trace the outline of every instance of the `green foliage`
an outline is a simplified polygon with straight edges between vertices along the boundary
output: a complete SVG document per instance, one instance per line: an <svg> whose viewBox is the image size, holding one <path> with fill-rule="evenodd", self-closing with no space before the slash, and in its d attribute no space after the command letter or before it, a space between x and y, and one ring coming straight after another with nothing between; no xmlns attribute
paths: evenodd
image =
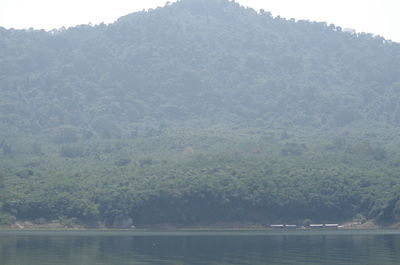
<svg viewBox="0 0 400 265"><path fill-rule="evenodd" d="M71 28L55 32L35 31L3 30L0 37L1 47L0 105L1 123L5 133L11 135L16 131L38 132L42 130L57 128L53 139L60 144L76 142L83 134L108 138L120 137L131 133L132 124L153 121L161 122L192 121L204 116L213 121L234 121L239 123L290 124L314 127L345 127L370 121L399 126L400 75L399 44L363 33L351 35L327 24L307 21L291 21L242 8L235 2L224 0L191 1L183 0L160 9L131 14L121 18L113 24Z"/></svg>
<svg viewBox="0 0 400 265"><path fill-rule="evenodd" d="M47 223L47 220L44 218L38 218L34 220L34 223L37 224L42 225Z"/></svg>
<svg viewBox="0 0 400 265"><path fill-rule="evenodd" d="M10 156L13 152L11 147L4 139L0 144L0 148L2 149L4 157L5 156Z"/></svg>
<svg viewBox="0 0 400 265"><path fill-rule="evenodd" d="M154 162L152 158L145 158L141 159L137 162L139 162L139 166L142 167L150 165L152 165Z"/></svg>
<svg viewBox="0 0 400 265"><path fill-rule="evenodd" d="M49 220L56 218L74 219L78 223L104 223L110 226L114 224L116 216L133 219L135 225L156 223L199 224L226 221L289 222L301 224L307 219L315 221L338 222L357 218L361 215L368 219L373 218L382 221L395 220L398 216L395 198L400 184L397 177L398 168L386 160L377 160L368 154L352 153L340 148L326 149L322 147L336 137L336 131L330 135L321 135L319 130L293 128L287 131L292 141L272 139L264 135L280 135L280 130L256 127L248 129L218 126L199 129L191 126L171 129L160 136L139 136L134 139L106 140L101 139L79 143L85 155L67 159L54 155L51 151L35 158L35 167L31 169L21 167L31 165L32 159L21 154L13 158L13 162L2 160L0 162L16 168L14 175L5 174L4 212L22 219L35 220L41 218ZM346 141L347 146L357 146L360 132L356 130L347 132ZM44 150L52 150L60 146L50 141L45 144ZM283 154L282 147L290 150ZM370 146L377 146L370 140ZM391 151L391 156L398 154ZM23 172L33 172L28 175Z"/></svg>
<svg viewBox="0 0 400 265"><path fill-rule="evenodd" d="M354 219L355 222L361 223L365 223L367 220L365 216L359 213L359 214L356 215Z"/></svg>
<svg viewBox="0 0 400 265"><path fill-rule="evenodd" d="M337 136L336 138L335 136L332 142L333 142L333 147L339 149L343 149L341 148L345 147L346 143L346 139L343 137L341 137Z"/></svg>
<svg viewBox="0 0 400 265"><path fill-rule="evenodd" d="M61 146L60 151L60 155L64 157L70 158L74 158L83 157L86 155L86 150L80 145L75 144L71 144L69 145L65 145Z"/></svg>
<svg viewBox="0 0 400 265"><path fill-rule="evenodd" d="M64 225L67 228L71 228L75 226L76 224L76 220L77 222L76 218L70 218L60 217L59 220L60 224Z"/></svg>
<svg viewBox="0 0 400 265"><path fill-rule="evenodd" d="M78 132L79 134L79 129L73 126L61 126L54 129L54 141L59 144L73 143L78 141L79 139Z"/></svg>
<svg viewBox="0 0 400 265"><path fill-rule="evenodd" d="M110 116L100 116L102 117L98 117L92 122L92 126L96 132L98 132L101 136L105 138L109 138L114 137L119 135L119 129L118 125L115 120L114 117Z"/></svg>
<svg viewBox="0 0 400 265"><path fill-rule="evenodd" d="M21 178L27 178L31 177L34 173L32 170L28 169L23 169L18 171L14 174L17 176Z"/></svg>
<svg viewBox="0 0 400 265"><path fill-rule="evenodd" d="M366 34L349 34L334 26L308 21L288 21L265 12L258 13L231 1L219 0L183 0L159 9L131 14L109 25L83 26L50 32L0 29L0 164L4 178L0 199L3 203L2 223L10 223L16 219L43 220L60 219L67 227L78 223L104 223L110 226L118 220L134 220L134 224L166 223L191 224L231 221L284 222L310 223L310 220L333 222L363 218L389 222L399 219L399 170L400 78L399 44Z"/></svg>
<svg viewBox="0 0 400 265"><path fill-rule="evenodd" d="M281 153L282 152L283 156L284 155L301 156L306 149L307 149L305 145L304 144L290 143L286 143L282 149Z"/></svg>
<svg viewBox="0 0 400 265"><path fill-rule="evenodd" d="M349 124L359 118L360 115L359 115L357 111L346 109L339 109L335 114L334 118L335 120L336 125L340 126L341 127Z"/></svg>
<svg viewBox="0 0 400 265"><path fill-rule="evenodd" d="M8 225L13 224L16 220L17 219L13 216L7 213L2 213L0 210L0 225Z"/></svg>
<svg viewBox="0 0 400 265"><path fill-rule="evenodd" d="M31 146L31 153L34 155L43 155L43 149L41 144L39 143L33 143Z"/></svg>
<svg viewBox="0 0 400 265"><path fill-rule="evenodd" d="M308 227L311 223L312 225L312 220L310 219L304 219L302 223L303 226L306 227Z"/></svg>
<svg viewBox="0 0 400 265"><path fill-rule="evenodd" d="M4 187L4 174L1 170L0 173L0 190L1 192ZM2 196L0 194L0 200ZM1 199L0 201L1 203ZM1 206L0 208L1 210Z"/></svg>
<svg viewBox="0 0 400 265"><path fill-rule="evenodd" d="M131 159L127 158L121 158L117 160L117 162L116 160L114 164L117 166L125 166L129 165L132 161Z"/></svg>
<svg viewBox="0 0 400 265"><path fill-rule="evenodd" d="M352 145L349 145L346 150L350 153L365 156L369 156L377 160L383 160L387 157L387 153L385 149L383 147L379 146L374 147L367 141L363 141Z"/></svg>

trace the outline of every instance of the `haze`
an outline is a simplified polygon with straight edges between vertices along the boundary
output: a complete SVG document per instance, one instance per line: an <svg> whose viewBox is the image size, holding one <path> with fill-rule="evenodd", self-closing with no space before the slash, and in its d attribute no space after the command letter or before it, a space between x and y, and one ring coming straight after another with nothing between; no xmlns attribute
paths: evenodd
<svg viewBox="0 0 400 265"><path fill-rule="evenodd" d="M287 20L265 13L243 8L239 4L225 0L183 0L150 12L130 13L112 24L93 27L84 25L60 31L0 30L0 229L73 229L192 228L219 229L223 228L258 229L300 227L308 228L341 227L355 228L400 228L400 43L386 41L379 37L363 33L358 34L323 23ZM35 19L44 19L49 11L55 21L77 23L101 23L89 14L93 11L107 23L122 15L151 5L124 5L116 0L107 10L107 3L66 4L61 1L41 9L25 2L26 19L36 13ZM275 3L263 9L289 18L303 9L303 16L336 14L335 18L356 18L373 22L381 13L378 5L358 5L355 0L351 6L303 1L303 5L286 2ZM247 3L258 9L264 6L255 1ZM342 28L355 26L337 22ZM367 13L374 7L376 13Z"/></svg>
<svg viewBox="0 0 400 265"><path fill-rule="evenodd" d="M396 41L400 42L400 33L397 29L400 25L400 17L396 14L400 7L399 1L393 0L354 0L350 1L342 0L331 1L309 0L271 0L267 1L257 0L239 0L242 5L249 6L257 10L262 9L272 12L275 16L279 15L287 18L306 19L316 21L326 21L345 28L351 28L359 32L369 32ZM57 1L51 0L38 0L34 1L24 0L1 0L0 5L0 26L8 28L21 28L50 29L90 23L97 24L102 22L111 23L120 17L129 13L164 5L166 1L162 0L133 1L125 0L103 0L99 1L91 0L82 1L76 0L61 0Z"/></svg>

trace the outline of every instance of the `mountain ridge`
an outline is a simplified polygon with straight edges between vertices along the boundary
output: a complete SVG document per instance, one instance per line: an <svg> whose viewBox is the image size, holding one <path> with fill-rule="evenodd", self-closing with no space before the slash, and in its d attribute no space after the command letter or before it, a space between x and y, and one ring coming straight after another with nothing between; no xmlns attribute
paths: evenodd
<svg viewBox="0 0 400 265"><path fill-rule="evenodd" d="M395 97L399 96L395 88L399 82L398 57L399 45L365 34L356 35L341 31L340 27L328 26L324 23L300 21L296 22L272 17L267 13L260 13L225 0L194 2L186 0L153 11L133 13L120 19L115 24L71 28L53 35L41 32L14 32L18 39L25 34L36 36L41 47L19 47L25 55L10 64L13 59L3 52L3 73L13 73L14 78L2 78L2 87L12 89L17 85L29 103L29 94L43 106L55 99L63 109L77 109L67 98L80 103L82 122L70 122L77 119L66 113L56 114L59 125L68 124L86 127L99 115L95 105L102 104L101 96L113 98L114 105L123 116L137 117L138 121L163 115L173 119L177 111L188 114L189 119L216 114L221 117L228 116L238 121L257 116L267 119L265 114L283 116L282 120L297 123L305 117L292 118L299 112L290 110L292 104L315 126L323 126L321 119L329 123L346 124L353 119L337 121L342 112L355 117L379 120L385 118L388 124L397 124L400 116L398 109L391 113L379 106L384 113L377 118L369 105L388 105L390 100L377 93L378 87ZM33 114L38 124L43 123L38 116L47 116L36 104L31 105L31 109L23 108L23 102L19 103L25 112ZM215 4L224 12L216 11L214 18L195 11L202 2L212 11ZM307 102L311 102L320 113L327 112L335 114L315 115ZM120 120L107 105L104 114ZM51 113L58 113L57 108L48 106ZM17 46L25 45L23 38ZM136 102L138 107L134 109L130 106ZM35 98L35 93L41 94L41 98ZM121 122L130 123L126 117ZM46 102L39 102L47 96ZM183 23L185 18L191 23ZM26 76L22 82L20 75ZM132 101L126 104L126 98ZM321 104L314 99L325 103Z"/></svg>

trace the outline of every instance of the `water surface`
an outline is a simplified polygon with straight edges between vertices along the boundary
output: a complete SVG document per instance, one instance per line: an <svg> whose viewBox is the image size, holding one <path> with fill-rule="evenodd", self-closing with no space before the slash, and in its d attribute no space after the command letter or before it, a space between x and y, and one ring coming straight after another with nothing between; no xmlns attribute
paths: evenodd
<svg viewBox="0 0 400 265"><path fill-rule="evenodd" d="M400 232L396 230L375 230L359 231L338 230L334 231L167 231L27 231L0 231L0 265L7 265L133 265L164 264L210 265L247 264L256 265L260 264L283 265L319 265L324 264L345 265L398 265L400 261Z"/></svg>

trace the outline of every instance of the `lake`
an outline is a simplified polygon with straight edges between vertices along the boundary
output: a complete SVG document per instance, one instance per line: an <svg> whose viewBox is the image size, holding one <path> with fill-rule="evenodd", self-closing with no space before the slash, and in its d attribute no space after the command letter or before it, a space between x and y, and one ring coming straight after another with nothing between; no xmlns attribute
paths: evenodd
<svg viewBox="0 0 400 265"><path fill-rule="evenodd" d="M139 231L0 231L0 265L137 265L160 264L181 265L185 264L190 265L266 264L271 265L334 265L398 265L400 261L400 230L372 230L354 231L346 230L324 231L192 231Z"/></svg>

